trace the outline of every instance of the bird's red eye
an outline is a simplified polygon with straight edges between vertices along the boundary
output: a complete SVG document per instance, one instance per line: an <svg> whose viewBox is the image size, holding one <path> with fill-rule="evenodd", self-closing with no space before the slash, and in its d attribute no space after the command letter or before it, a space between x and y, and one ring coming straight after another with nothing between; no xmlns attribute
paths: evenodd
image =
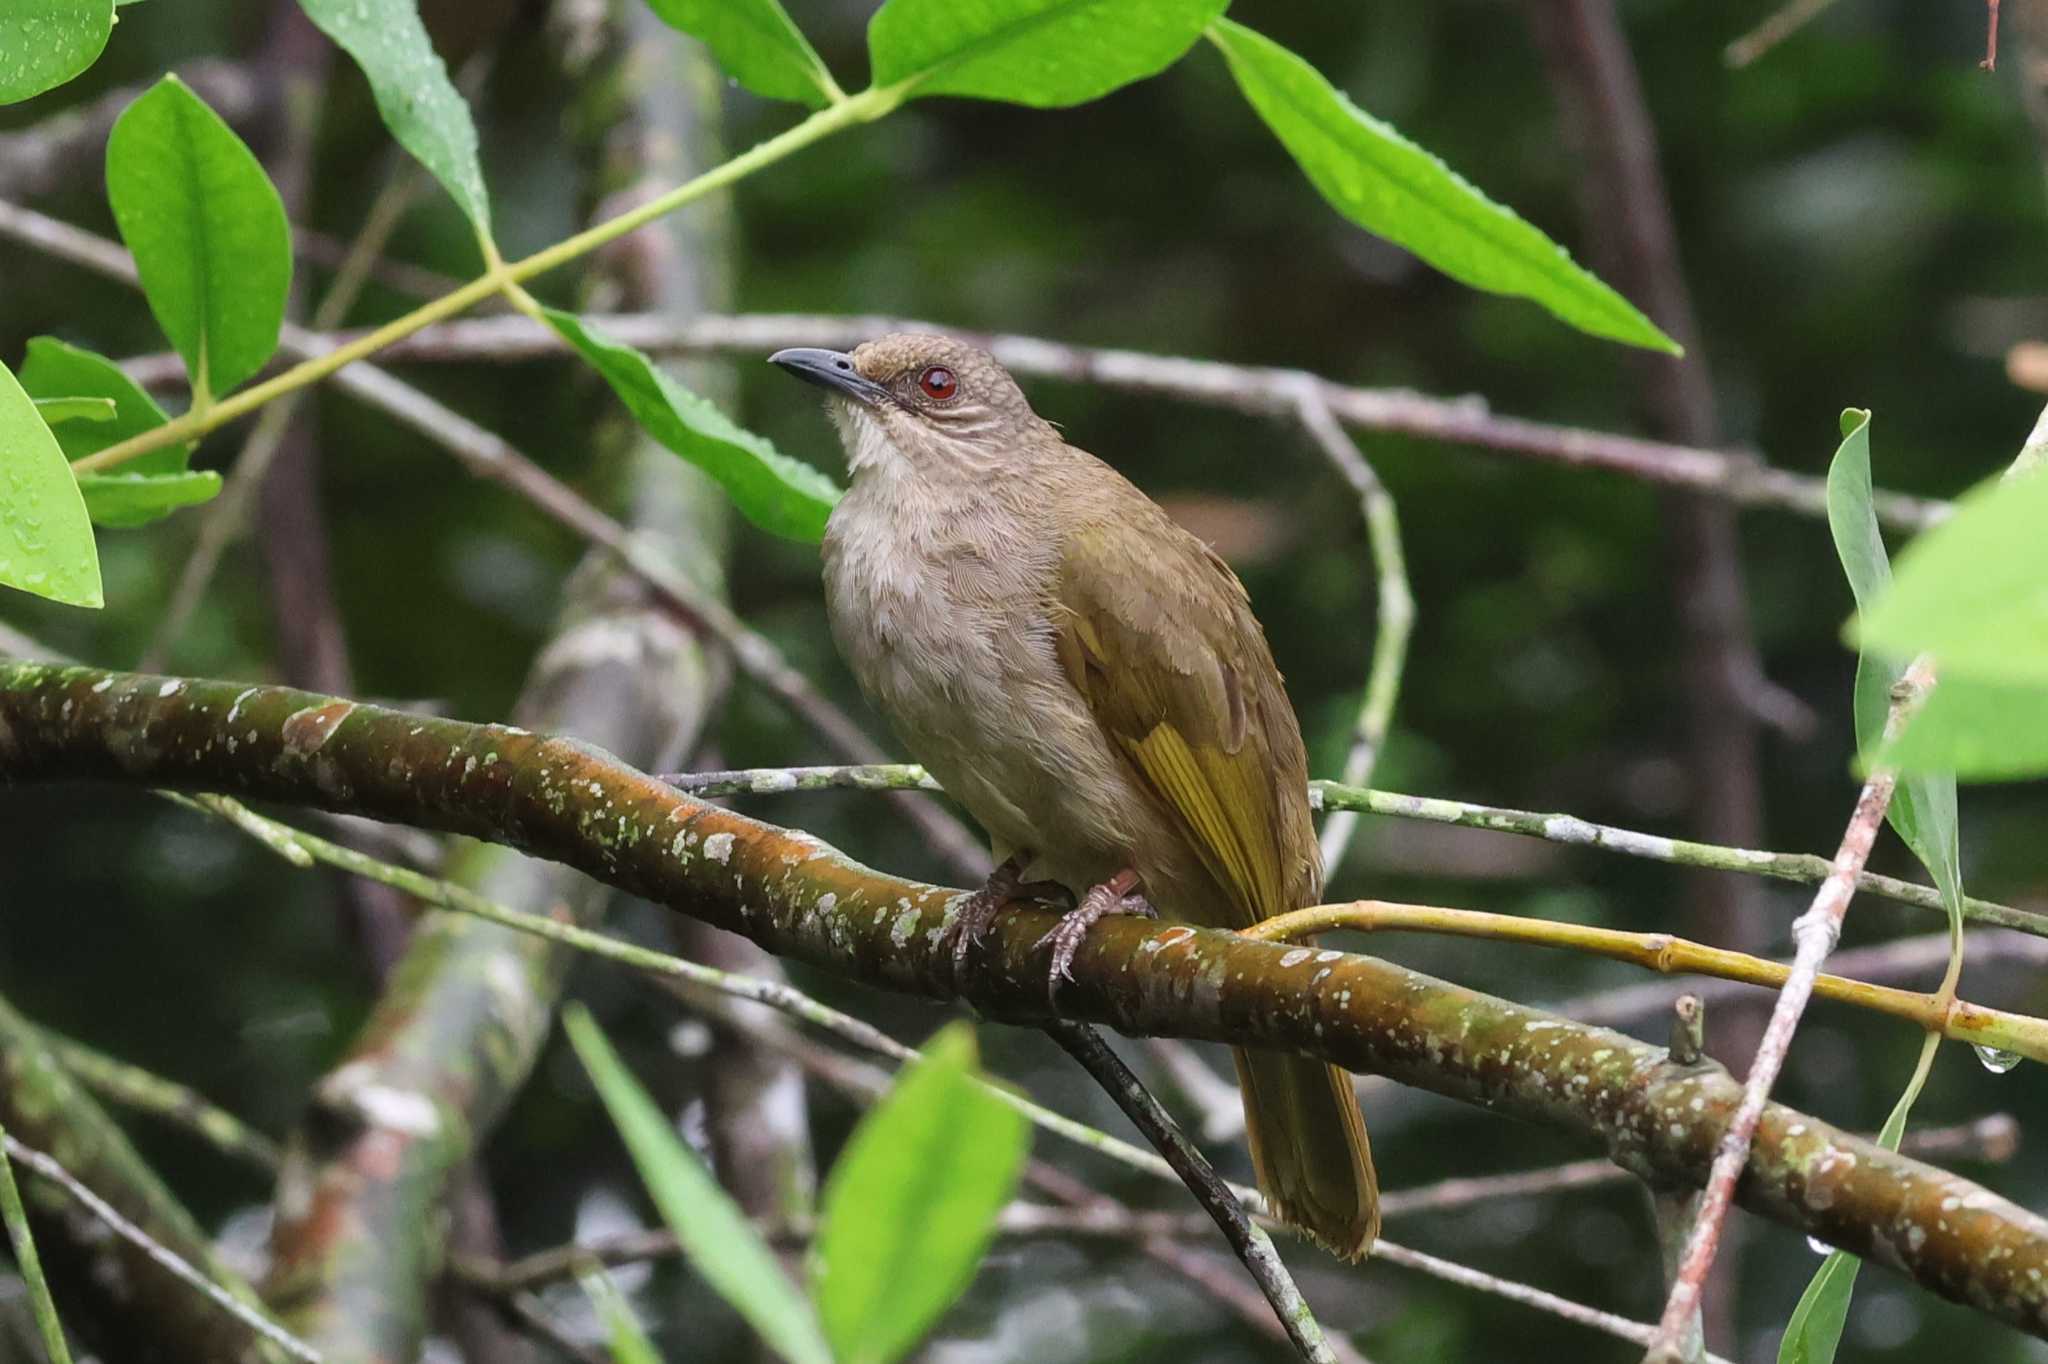
<svg viewBox="0 0 2048 1364"><path fill-rule="evenodd" d="M957 379L950 369L940 366L933 366L924 370L919 379L919 388L929 398L939 401L950 399L957 391Z"/></svg>

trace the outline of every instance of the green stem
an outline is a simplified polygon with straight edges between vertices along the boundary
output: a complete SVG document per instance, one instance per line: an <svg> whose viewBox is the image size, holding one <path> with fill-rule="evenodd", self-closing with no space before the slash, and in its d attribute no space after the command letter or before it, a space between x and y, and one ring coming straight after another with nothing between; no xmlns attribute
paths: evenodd
<svg viewBox="0 0 2048 1364"><path fill-rule="evenodd" d="M6 1150L8 1139L4 1130L0 1128L0 1221L4 1221L12 1246L17 1266L28 1287L33 1314L50 1364L70 1364L72 1360L60 1321L46 1281Z"/></svg>
<svg viewBox="0 0 2048 1364"><path fill-rule="evenodd" d="M197 438L284 395L306 387L404 337L465 310L482 300L577 258L852 125L879 119L901 104L907 92L901 85L870 89L817 112L800 123L658 197L514 263L501 264L456 289L332 351L304 361L273 377L73 463L75 472L95 472L127 462L159 448Z"/></svg>

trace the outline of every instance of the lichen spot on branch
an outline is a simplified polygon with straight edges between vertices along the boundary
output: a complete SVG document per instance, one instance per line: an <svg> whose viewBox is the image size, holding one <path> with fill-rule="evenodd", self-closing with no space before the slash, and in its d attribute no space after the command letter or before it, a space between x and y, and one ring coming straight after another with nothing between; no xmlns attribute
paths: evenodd
<svg viewBox="0 0 2048 1364"><path fill-rule="evenodd" d="M336 700L325 704L307 707L293 713L282 723L281 736L286 753L303 758L316 755L341 724L356 708L356 703L345 700Z"/></svg>

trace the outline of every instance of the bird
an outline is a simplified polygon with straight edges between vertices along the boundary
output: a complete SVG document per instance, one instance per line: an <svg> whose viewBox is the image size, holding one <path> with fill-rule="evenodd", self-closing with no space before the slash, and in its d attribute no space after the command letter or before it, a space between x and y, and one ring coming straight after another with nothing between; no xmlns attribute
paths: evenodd
<svg viewBox="0 0 2048 1364"><path fill-rule="evenodd" d="M954 337L899 332L870 339L850 352L793 347L768 358L791 375L822 387L849 464L850 486L830 513L821 550L830 630L860 688L926 770L984 827L1000 865L953 923L956 983L980 937L1005 910L1051 883L1079 901L1048 936L1055 993L1088 929L1107 913L1154 913L1215 928L1239 928L1319 901L1323 874L1307 794L1307 759L1298 724L1247 592L1225 561L1110 465L1069 443L989 352ZM1349 1074L1320 1060L1275 1051L1234 1049L1253 1163L1261 1190L1279 1218L1346 1260L1366 1256L1378 1232L1378 1193L1364 1122Z"/></svg>

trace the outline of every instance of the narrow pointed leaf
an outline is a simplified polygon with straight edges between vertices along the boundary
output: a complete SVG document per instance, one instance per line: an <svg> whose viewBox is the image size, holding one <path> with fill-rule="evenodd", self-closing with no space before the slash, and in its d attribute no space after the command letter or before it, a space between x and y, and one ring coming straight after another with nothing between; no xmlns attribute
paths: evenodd
<svg viewBox="0 0 2048 1364"><path fill-rule="evenodd" d="M41 336L30 339L19 378L24 388L38 399L81 394L112 401L115 415L110 423L60 428L56 434L67 459L74 461L165 424L167 416L154 400L110 359L52 337ZM119 467L128 474L184 473L193 446L188 442L153 450Z"/></svg>
<svg viewBox="0 0 2048 1364"><path fill-rule="evenodd" d="M1851 408L1841 416L1842 438L1827 477L1827 505L1830 529L1849 584L1860 609L1884 595L1892 582L1891 566L1874 511L1869 449L1870 412ZM1932 873L1946 901L1960 909L1960 880L1955 783L1952 776L1924 775L1901 779L1888 810L1889 822ZM1872 753L1880 743L1889 713L1891 691L1912 657L1866 648L1859 656L1854 695L1854 714L1859 750Z"/></svg>
<svg viewBox="0 0 2048 1364"><path fill-rule="evenodd" d="M90 67L106 47L114 22L114 0L7 0L0 4L0 105L22 101L69 81Z"/></svg>
<svg viewBox="0 0 2048 1364"><path fill-rule="evenodd" d="M452 83L423 26L415 0L299 0L309 19L354 59L367 76L381 117L394 138L444 186L483 239L491 232L490 206L478 155L478 139L469 108Z"/></svg>
<svg viewBox="0 0 2048 1364"><path fill-rule="evenodd" d="M564 1012L564 1026L666 1224L675 1234L688 1260L705 1281L744 1317L769 1347L794 1364L834 1364L810 1306L785 1276L778 1261L748 1219L700 1159L680 1139L653 1100L626 1069L588 1012L577 1006Z"/></svg>
<svg viewBox="0 0 2048 1364"><path fill-rule="evenodd" d="M912 1350L970 1283L989 1245L997 1215L1011 1196L1029 1144L1025 1118L974 1084L974 1033L963 1023L945 1028L855 1131L830 1174L824 1194L814 1265L814 1295L838 1364L891 1364Z"/></svg>
<svg viewBox="0 0 2048 1364"><path fill-rule="evenodd" d="M722 69L743 87L760 96L822 107L841 95L822 60L777 0L649 0L650 9L663 21L705 43Z"/></svg>
<svg viewBox="0 0 2048 1364"><path fill-rule="evenodd" d="M871 20L868 37L875 86L905 85L907 96L952 95L1003 101L1043 108L1080 104L1162 71L1183 56L1227 5L1227 0L1031 0L888 0Z"/></svg>
<svg viewBox="0 0 2048 1364"><path fill-rule="evenodd" d="M44 1275L28 1220L5 1148L6 1134L0 1129L0 1224L4 1224L13 1252L16 1266L27 1288L32 1315L36 1323L49 1364L72 1364L70 1354L61 1323Z"/></svg>
<svg viewBox="0 0 2048 1364"><path fill-rule="evenodd" d="M611 1276L599 1266L581 1275L579 1281L605 1331L612 1360L617 1364L662 1364L659 1354Z"/></svg>
<svg viewBox="0 0 2048 1364"><path fill-rule="evenodd" d="M220 395L260 370L275 350L291 276L291 241L281 201L255 157L226 124L175 76L166 76L125 110L111 132L106 152L109 200L122 237L133 254L151 311L186 364L196 394Z"/></svg>
<svg viewBox="0 0 2048 1364"><path fill-rule="evenodd" d="M548 309L548 322L599 372L641 426L667 448L705 471L724 488L740 512L762 529L797 541L820 541L827 517L841 492L831 479L811 466L779 453L767 440L732 423L714 404L686 388L635 349L612 340L573 314Z"/></svg>
<svg viewBox="0 0 2048 1364"><path fill-rule="evenodd" d="M1626 299L1583 268L1538 229L1489 198L1431 154L1359 108L1301 57L1251 29L1221 18L1209 29L1242 93L1325 198L1347 219L1406 249L1457 281L1490 292L1532 300L1569 325L1592 335L1677 355L1681 349Z"/></svg>
<svg viewBox="0 0 2048 1364"><path fill-rule="evenodd" d="M1892 569L1874 512L1869 447L1870 411L1850 408L1840 415L1841 440L1827 477L1827 509L1832 538L1859 607L1887 591ZM1949 917L1951 954L1961 951L1963 885L1961 880L1956 785L1952 772L1900 778L1888 809L1888 820L1926 866L1938 885ZM1802 1295L1781 1338L1778 1364L1832 1364L1839 1346L1860 1265L1858 1258L1838 1251L1828 1255ZM1853 701L1859 747L1866 751L1879 742L1889 717L1891 689L1905 668L1902 663L1865 651L1860 654ZM1940 1039L1931 1033L1908 1083L1878 1135L1879 1145L1897 1151L1912 1109L1924 1085Z"/></svg>
<svg viewBox="0 0 2048 1364"><path fill-rule="evenodd" d="M35 397L33 401L40 416L52 428L67 422L89 422L110 423L116 419L116 405L112 399L101 397L74 396L70 397Z"/></svg>
<svg viewBox="0 0 2048 1364"><path fill-rule="evenodd" d="M0 583L71 605L98 608L104 603L92 527L76 481L54 435L12 373L0 365Z"/></svg>

